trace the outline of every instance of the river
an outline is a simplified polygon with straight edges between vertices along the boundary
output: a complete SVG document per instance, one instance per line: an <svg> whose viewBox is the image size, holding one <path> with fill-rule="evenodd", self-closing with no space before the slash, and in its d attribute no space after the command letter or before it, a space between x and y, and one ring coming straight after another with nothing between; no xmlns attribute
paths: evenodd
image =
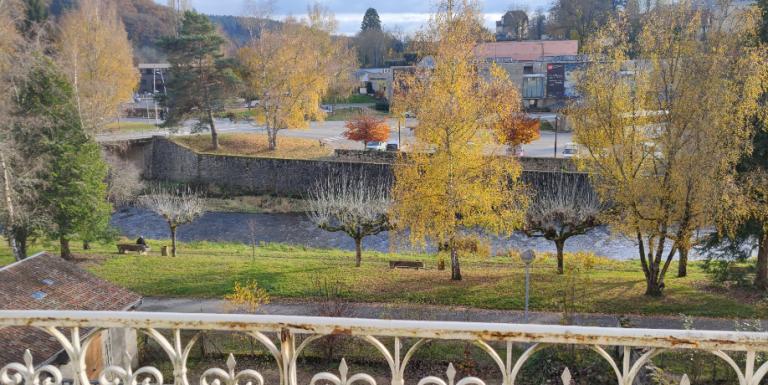
<svg viewBox="0 0 768 385"><path fill-rule="evenodd" d="M246 213L208 212L194 222L178 227L178 239L182 241L217 241L250 243L252 238L259 242L281 243L320 248L337 248L351 250L355 247L353 241L343 233L329 233L318 228L302 213ZM624 236L612 234L607 227L599 227L583 235L572 237L566 243L566 251L586 251L610 258L626 260L638 258L636 243ZM123 235L134 238L140 235L152 239L164 239L170 236L167 225L161 217L148 210L134 207L126 207L113 214L111 222ZM510 249L524 250L530 248L540 252L555 252L554 244L542 238L530 238L521 233L516 233L510 237L502 239L492 238L491 243L495 251ZM363 245L365 249L385 252L390 251L390 244L397 243L392 249L396 251L407 251L408 247L399 242L393 242L387 232L365 238Z"/></svg>

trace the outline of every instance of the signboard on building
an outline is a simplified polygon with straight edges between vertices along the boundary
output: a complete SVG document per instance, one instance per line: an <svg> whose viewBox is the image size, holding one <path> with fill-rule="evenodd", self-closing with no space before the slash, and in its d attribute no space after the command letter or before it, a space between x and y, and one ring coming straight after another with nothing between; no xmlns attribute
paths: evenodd
<svg viewBox="0 0 768 385"><path fill-rule="evenodd" d="M546 89L548 98L563 98L565 91L565 64L561 63L549 63L547 66L547 84Z"/></svg>
<svg viewBox="0 0 768 385"><path fill-rule="evenodd" d="M577 73L585 67L586 63L582 62L576 63L549 63L547 66L547 98L577 98L579 95L576 89Z"/></svg>

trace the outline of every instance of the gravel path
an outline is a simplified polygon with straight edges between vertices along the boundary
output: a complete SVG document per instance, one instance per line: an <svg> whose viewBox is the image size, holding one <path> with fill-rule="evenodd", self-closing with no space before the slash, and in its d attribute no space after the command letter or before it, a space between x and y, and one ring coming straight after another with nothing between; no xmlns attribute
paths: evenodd
<svg viewBox="0 0 768 385"><path fill-rule="evenodd" d="M504 323L524 323L524 315L522 311L492 310L458 307L423 305L366 303L349 303L344 317L378 319L428 320ZM173 298L146 297L137 310L152 312L211 313L232 313L236 312L226 301L217 299ZM318 316L323 305L316 302L276 300L269 304L262 306L257 313L275 315ZM682 317L629 315L625 317L631 327L658 329L681 329L683 326ZM615 327L619 325L619 317L615 315L601 314L576 314L574 324L585 326ZM734 330L736 320L699 317L694 317L694 328L701 330ZM530 312L529 317L531 323L556 325L561 323L561 313L547 312ZM768 321L762 320L763 330L768 329Z"/></svg>

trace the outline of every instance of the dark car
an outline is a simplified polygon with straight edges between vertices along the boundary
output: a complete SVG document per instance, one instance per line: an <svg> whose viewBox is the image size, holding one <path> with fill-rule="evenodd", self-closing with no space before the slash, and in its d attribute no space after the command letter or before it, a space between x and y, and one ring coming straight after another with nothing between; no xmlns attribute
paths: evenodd
<svg viewBox="0 0 768 385"><path fill-rule="evenodd" d="M386 144L386 151L398 151L399 149L399 144L395 142L391 142Z"/></svg>

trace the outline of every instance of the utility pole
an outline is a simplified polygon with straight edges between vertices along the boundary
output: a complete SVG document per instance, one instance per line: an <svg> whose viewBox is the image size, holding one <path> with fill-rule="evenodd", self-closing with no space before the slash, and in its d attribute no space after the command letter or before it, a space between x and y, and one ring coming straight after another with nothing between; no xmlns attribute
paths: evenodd
<svg viewBox="0 0 768 385"><path fill-rule="evenodd" d="M554 158L557 158L558 152L557 150L558 146L558 137L559 121L559 117L557 114L555 117L555 131L554 150Z"/></svg>

